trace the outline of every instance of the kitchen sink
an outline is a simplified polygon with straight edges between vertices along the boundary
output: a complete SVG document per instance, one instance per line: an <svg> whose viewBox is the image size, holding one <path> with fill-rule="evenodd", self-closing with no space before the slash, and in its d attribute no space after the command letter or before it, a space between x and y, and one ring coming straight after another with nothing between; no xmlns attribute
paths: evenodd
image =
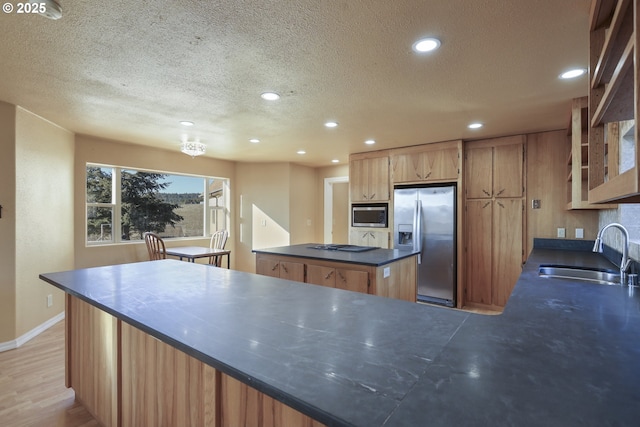
<svg viewBox="0 0 640 427"><path fill-rule="evenodd" d="M620 274L614 271L605 269L573 266L553 265L541 265L539 268L539 277L546 277L578 280L607 285L620 285Z"/></svg>

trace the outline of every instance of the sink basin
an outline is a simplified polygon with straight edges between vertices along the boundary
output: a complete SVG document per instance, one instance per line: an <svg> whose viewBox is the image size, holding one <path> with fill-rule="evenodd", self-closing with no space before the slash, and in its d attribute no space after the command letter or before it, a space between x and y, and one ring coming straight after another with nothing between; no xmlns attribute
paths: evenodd
<svg viewBox="0 0 640 427"><path fill-rule="evenodd" d="M546 277L569 279L578 280L601 284L612 285L620 285L620 274L611 270L585 267L554 265L541 265L539 268L539 276Z"/></svg>

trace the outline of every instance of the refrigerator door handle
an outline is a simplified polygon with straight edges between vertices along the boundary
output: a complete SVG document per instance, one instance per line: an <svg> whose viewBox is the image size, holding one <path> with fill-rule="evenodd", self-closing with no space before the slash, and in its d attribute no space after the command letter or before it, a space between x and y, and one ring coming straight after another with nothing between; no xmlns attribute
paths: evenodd
<svg viewBox="0 0 640 427"><path fill-rule="evenodd" d="M422 214L422 204L420 200L416 200L416 204L414 212L413 230L413 234L414 250L418 252L418 259L417 257L418 264L421 264L422 250L422 240L421 242L422 226L421 220Z"/></svg>

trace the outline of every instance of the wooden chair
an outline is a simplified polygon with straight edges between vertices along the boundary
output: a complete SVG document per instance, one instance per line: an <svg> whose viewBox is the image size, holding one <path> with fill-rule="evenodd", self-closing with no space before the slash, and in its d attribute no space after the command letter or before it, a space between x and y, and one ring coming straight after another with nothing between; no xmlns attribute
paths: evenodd
<svg viewBox="0 0 640 427"><path fill-rule="evenodd" d="M226 242L228 238L228 230L221 230L212 234L210 242L210 249L224 249ZM221 266L222 256L210 256L209 259L209 264L219 267Z"/></svg>
<svg viewBox="0 0 640 427"><path fill-rule="evenodd" d="M163 239L158 236L156 233L147 232L143 234L149 255L150 260L155 260L166 259L166 251Z"/></svg>

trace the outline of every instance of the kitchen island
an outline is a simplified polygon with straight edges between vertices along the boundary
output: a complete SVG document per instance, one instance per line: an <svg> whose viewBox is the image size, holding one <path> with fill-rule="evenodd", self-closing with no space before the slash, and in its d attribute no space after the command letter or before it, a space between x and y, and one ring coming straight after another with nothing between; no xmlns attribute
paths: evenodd
<svg viewBox="0 0 640 427"><path fill-rule="evenodd" d="M195 264L165 260L40 275L44 280L66 291L71 308L82 303L98 313L89 320L67 307L68 380L87 408L95 414L107 396L114 402L108 425L161 425L160 420L182 412L174 409L185 396L195 425L230 426L290 425L381 426L463 425L568 426L637 425L640 414L640 296L625 287L597 285L570 280L538 277L540 263L606 265L603 256L586 252L534 249L502 315L486 316ZM94 399L76 388L76 381L95 388L100 381L111 384ZM297 421L292 424L271 419L290 410ZM148 368L165 360L178 374ZM150 399L141 389L146 384L162 396ZM83 325L96 331L92 336L77 336ZM152 372L141 382L139 370ZM97 359L104 360L94 369L89 364ZM146 415L132 416L137 409ZM187 425L169 421L165 425Z"/></svg>
<svg viewBox="0 0 640 427"><path fill-rule="evenodd" d="M253 250L256 255L256 273L264 275L341 289L415 302L417 297L417 252L352 245L340 245L308 243L304 244Z"/></svg>

